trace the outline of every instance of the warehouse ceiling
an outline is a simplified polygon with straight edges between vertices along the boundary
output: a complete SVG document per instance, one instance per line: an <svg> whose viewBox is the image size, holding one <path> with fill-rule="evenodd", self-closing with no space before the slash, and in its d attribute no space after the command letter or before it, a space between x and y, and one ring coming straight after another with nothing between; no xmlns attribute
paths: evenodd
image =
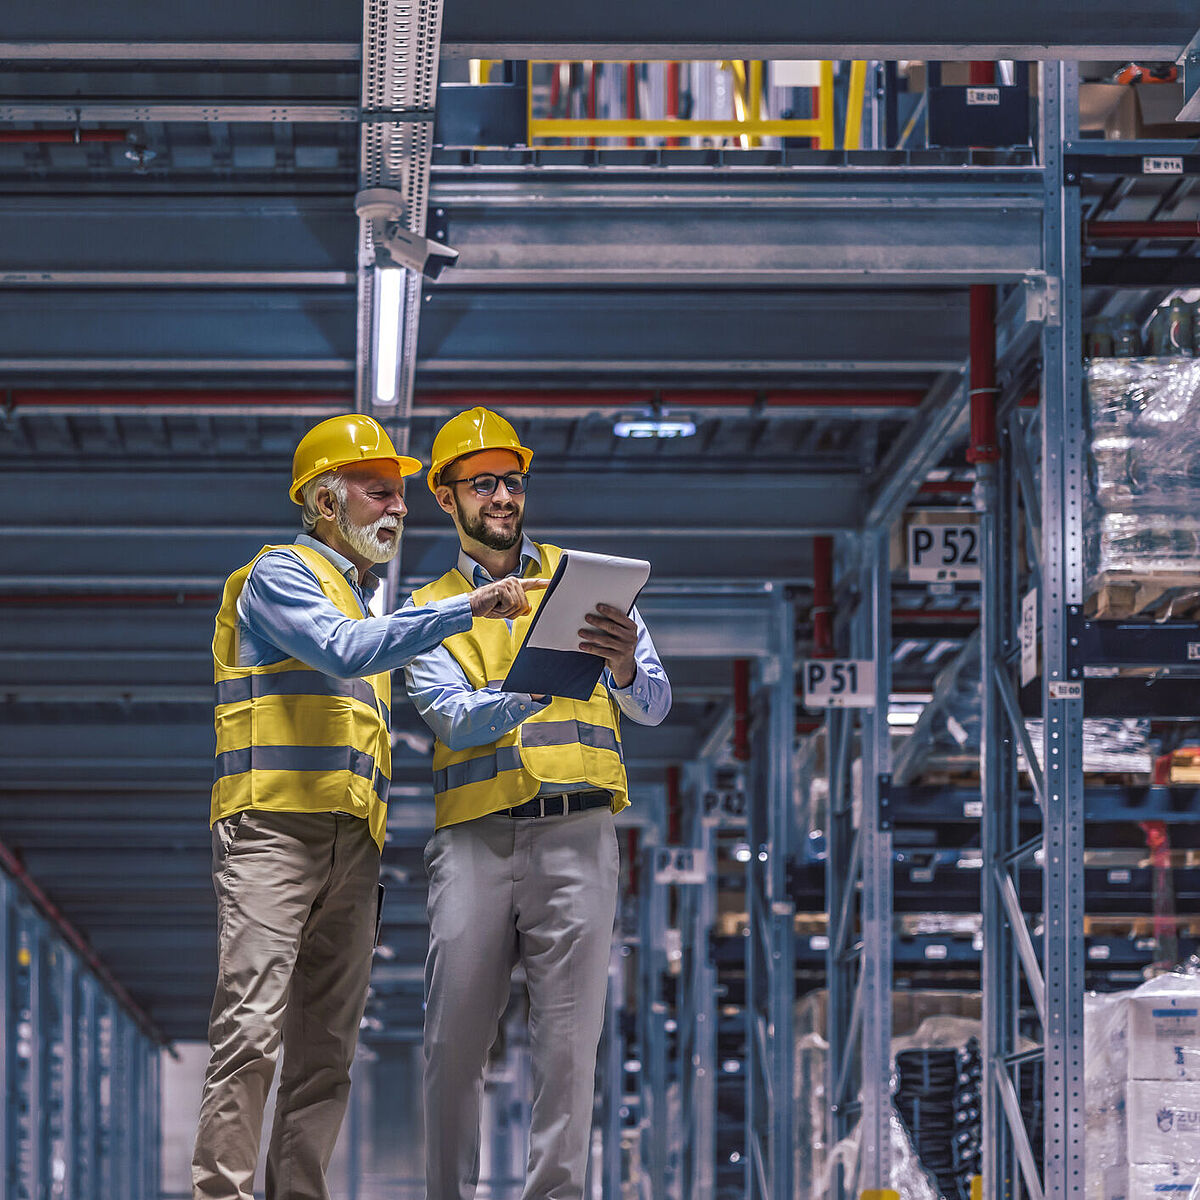
<svg viewBox="0 0 1200 1200"><path fill-rule="evenodd" d="M285 496L292 449L307 427L354 404L360 10L354 5L67 5L25 10L0 46L0 555L0 834L169 1038L203 1037L216 961L206 822L212 748L210 638L221 581L264 544L293 538L296 512ZM856 161L795 151L444 149L435 151L429 217L463 261L423 294L411 448L423 457L444 418L477 402L505 411L536 453L527 513L531 533L567 545L648 557L655 573L642 605L675 682L676 708L661 730L627 730L630 776L648 814L660 800L667 769L719 744L730 712L733 657L757 655L764 585L792 587L803 605L812 581L812 535L852 533L888 495L888 482L956 425L967 339L966 284L984 279L1014 286L1041 261L1041 177L1025 155L916 154ZM413 712L398 704L396 782L389 826L386 956L376 973L375 1036L414 1037L419 1026L424 892L419 853L432 819L428 738ZM443 572L456 548L443 517L416 478L404 542L402 592ZM695 436L674 440L617 438L616 421L665 411L695 422ZM910 657L935 651L917 596L908 607ZM952 436L941 478L967 479ZM470 41L447 7L449 53ZM464 78L462 61L447 58L442 78ZM936 178L934 205L917 194Z"/></svg>

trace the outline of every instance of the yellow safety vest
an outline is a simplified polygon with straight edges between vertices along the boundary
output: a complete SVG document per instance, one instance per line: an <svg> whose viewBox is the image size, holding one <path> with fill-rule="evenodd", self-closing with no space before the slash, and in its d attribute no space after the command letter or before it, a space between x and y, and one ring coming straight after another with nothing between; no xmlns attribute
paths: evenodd
<svg viewBox="0 0 1200 1200"><path fill-rule="evenodd" d="M250 563L233 573L226 582L213 640L215 699L216 758L211 807L211 822L247 809L313 813L343 811L366 818L372 836L382 850L387 820L386 801L391 772L390 719L391 673L342 680L325 674L294 658L265 666L238 667L238 598L256 562L270 550L285 549L298 556L316 577L327 599L349 618L362 619L361 605L350 584L326 557L309 547L294 544L281 547L265 546Z"/></svg>
<svg viewBox="0 0 1200 1200"><path fill-rule="evenodd" d="M437 828L471 820L533 799L544 784L585 784L612 792L612 811L618 812L629 804L619 725L619 711L601 680L587 701L557 698L492 743L456 751L435 739L433 763ZM455 657L473 688L499 687L524 639L544 593L530 593L531 613L510 623L493 619L475 619L470 630L445 638L442 645ZM473 591L471 583L456 569L413 593L417 605ZM551 578L563 551L555 546L541 545L538 578Z"/></svg>

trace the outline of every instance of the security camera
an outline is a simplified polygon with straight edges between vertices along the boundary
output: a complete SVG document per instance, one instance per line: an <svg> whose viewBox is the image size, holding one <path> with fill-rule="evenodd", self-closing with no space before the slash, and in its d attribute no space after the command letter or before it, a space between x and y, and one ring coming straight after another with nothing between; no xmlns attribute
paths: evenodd
<svg viewBox="0 0 1200 1200"><path fill-rule="evenodd" d="M385 267L402 267L418 271L431 280L437 279L444 269L457 263L459 252L451 247L413 232L404 225L404 202L401 192L388 188L370 188L356 194L355 204L357 215L372 222L372 237L376 254L376 264Z"/></svg>

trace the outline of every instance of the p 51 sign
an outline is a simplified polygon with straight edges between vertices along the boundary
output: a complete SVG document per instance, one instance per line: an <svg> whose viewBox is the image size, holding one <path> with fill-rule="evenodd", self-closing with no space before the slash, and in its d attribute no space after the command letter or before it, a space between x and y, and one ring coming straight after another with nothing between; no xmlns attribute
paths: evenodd
<svg viewBox="0 0 1200 1200"><path fill-rule="evenodd" d="M807 708L869 708L875 706L875 663L871 660L810 659L803 662L803 703Z"/></svg>
<svg viewBox="0 0 1200 1200"><path fill-rule="evenodd" d="M976 581L981 579L978 526L974 524L940 525L912 523L908 528L908 579L914 582Z"/></svg>

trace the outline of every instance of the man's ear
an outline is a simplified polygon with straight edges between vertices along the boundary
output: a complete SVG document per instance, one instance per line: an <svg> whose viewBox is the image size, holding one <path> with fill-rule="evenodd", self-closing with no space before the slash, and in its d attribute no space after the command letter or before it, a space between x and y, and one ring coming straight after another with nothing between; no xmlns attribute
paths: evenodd
<svg viewBox="0 0 1200 1200"><path fill-rule="evenodd" d="M438 485L434 494L436 501L441 509L449 515L453 516L455 512L453 493L452 489L446 485Z"/></svg>
<svg viewBox="0 0 1200 1200"><path fill-rule="evenodd" d="M331 521L336 519L336 498L329 486L321 486L317 491L313 501L318 512L323 518Z"/></svg>

